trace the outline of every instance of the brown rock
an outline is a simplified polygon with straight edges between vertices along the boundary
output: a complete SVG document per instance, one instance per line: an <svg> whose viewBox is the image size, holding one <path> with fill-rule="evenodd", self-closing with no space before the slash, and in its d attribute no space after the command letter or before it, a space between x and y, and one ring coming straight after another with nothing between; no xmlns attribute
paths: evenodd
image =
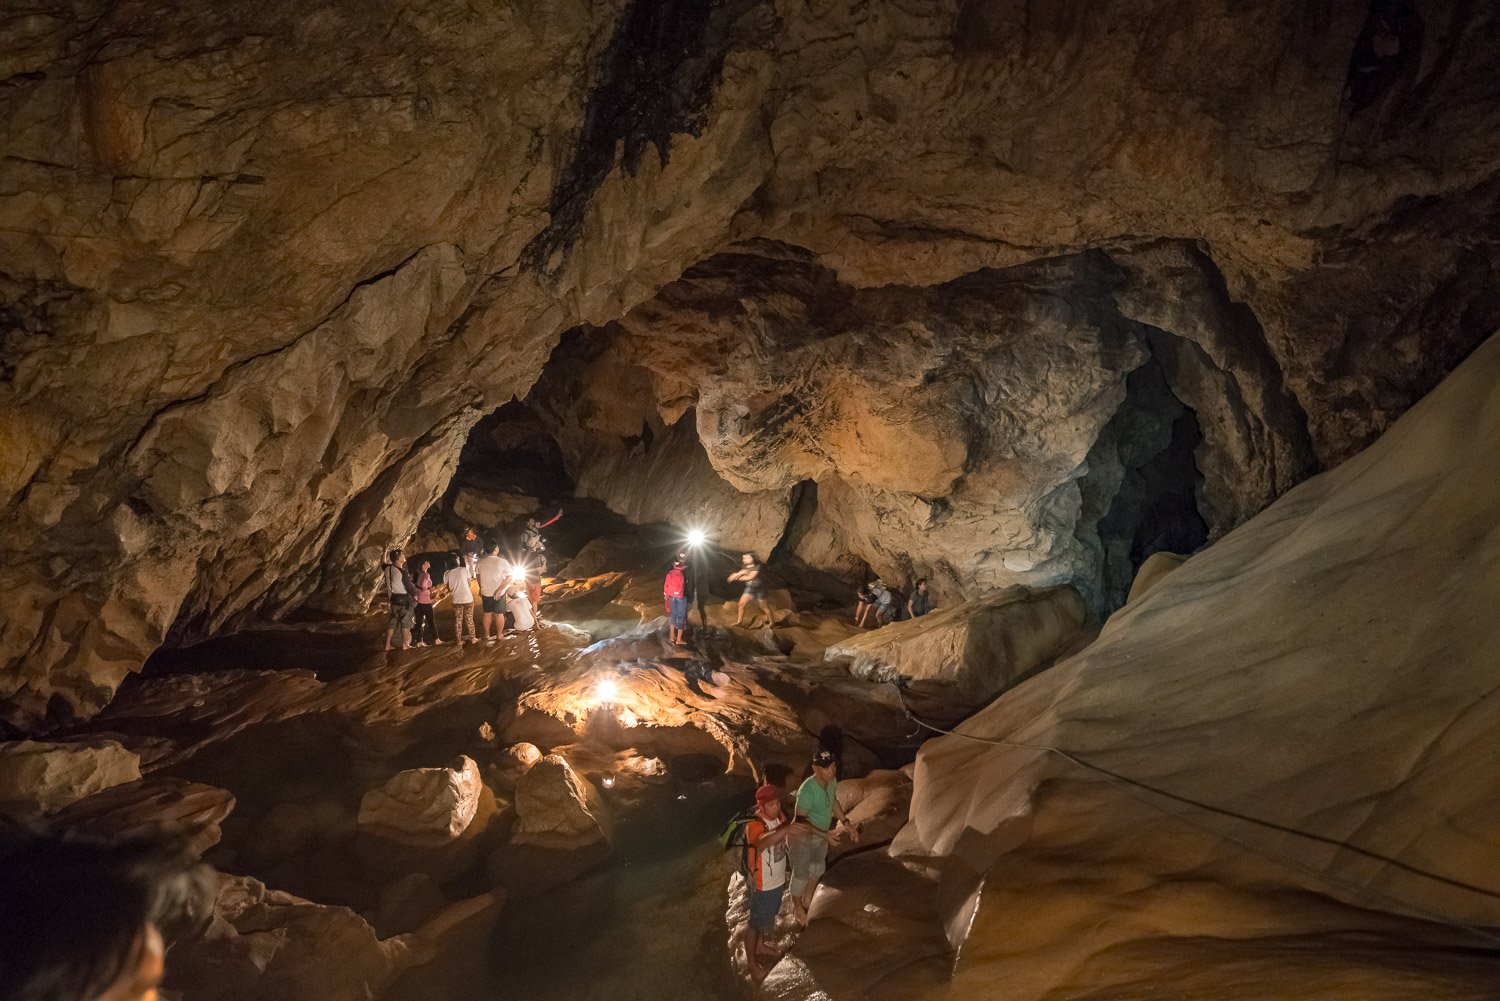
<svg viewBox="0 0 1500 1001"><path fill-rule="evenodd" d="M511 839L514 844L564 850L578 849L605 840L604 832L590 807L586 787L577 777L565 759L554 753L542 758L525 773L517 784L515 802L517 818Z"/></svg>
<svg viewBox="0 0 1500 1001"><path fill-rule="evenodd" d="M0 742L0 803L23 809L34 809L44 813L57 810L111 787L139 780L141 776L139 756L127 750L116 741L105 740L89 743L50 743L35 741Z"/></svg>
<svg viewBox="0 0 1500 1001"><path fill-rule="evenodd" d="M1048 664L1071 643L1085 621L1080 595L1069 586L1037 590L1016 587L963 604L872 630L829 647L825 653L829 660L847 659L854 674L880 680L901 676L924 681L937 680L952 683L969 697L983 701L995 695Z"/></svg>

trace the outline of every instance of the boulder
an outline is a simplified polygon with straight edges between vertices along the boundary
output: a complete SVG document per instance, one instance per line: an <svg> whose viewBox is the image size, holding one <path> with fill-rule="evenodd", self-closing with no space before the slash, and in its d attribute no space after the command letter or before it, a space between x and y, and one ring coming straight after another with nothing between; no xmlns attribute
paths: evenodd
<svg viewBox="0 0 1500 1001"><path fill-rule="evenodd" d="M52 812L110 787L140 780L140 757L112 739L86 743L53 743L37 741L17 741L0 743L0 805L24 812Z"/></svg>
<svg viewBox="0 0 1500 1001"><path fill-rule="evenodd" d="M173 945L166 986L196 1001L262 1001L268 997L293 1001L368 1001L379 994L401 969L423 957L404 939L381 940L367 921L348 908L318 904L272 889L250 877L222 875L209 925L200 932Z"/></svg>
<svg viewBox="0 0 1500 1001"><path fill-rule="evenodd" d="M515 795L516 821L511 840L513 844L559 849L575 849L596 844L605 840L605 834L590 805L587 788L561 755L550 754L541 758L518 782Z"/></svg>
<svg viewBox="0 0 1500 1001"><path fill-rule="evenodd" d="M114 834L159 831L163 830L185 838L191 851L199 855L218 844L222 837L221 824L235 807L236 797L226 790L180 778L153 776L137 781L117 785L74 802L56 813L52 819L63 825Z"/></svg>
<svg viewBox="0 0 1500 1001"><path fill-rule="evenodd" d="M1072 642L1084 624L1085 609L1078 593L1067 585L1038 589L1016 586L916 618L893 623L830 646L825 653L828 660L846 660L855 676L876 679L906 678L948 682L973 699L984 701L1049 663Z"/></svg>
<svg viewBox="0 0 1500 1001"><path fill-rule="evenodd" d="M425 871L444 878L467 868L477 857L478 845L498 811L497 802L482 781L476 761L462 755L449 767L413 769L397 773L384 786L366 793L361 802L357 823L356 844L360 857L372 866L389 871Z"/></svg>

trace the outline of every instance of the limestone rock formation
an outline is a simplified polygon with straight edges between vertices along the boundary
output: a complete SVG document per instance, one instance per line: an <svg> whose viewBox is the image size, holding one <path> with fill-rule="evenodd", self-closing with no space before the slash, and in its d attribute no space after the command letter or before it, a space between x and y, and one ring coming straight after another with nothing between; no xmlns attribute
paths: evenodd
<svg viewBox="0 0 1500 1001"><path fill-rule="evenodd" d="M536 511L538 504L537 499L523 494L500 491L484 491L472 486L466 486L459 488L451 506L456 517L466 524L478 527L484 537L497 527L507 527L512 523Z"/></svg>
<svg viewBox="0 0 1500 1001"><path fill-rule="evenodd" d="M106 789L141 779L140 758L116 741L105 740L88 743L52 743L36 741L0 742L0 803L47 812L55 811Z"/></svg>
<svg viewBox="0 0 1500 1001"><path fill-rule="evenodd" d="M1308 14L1304 5L1051 4L1045 14L989 0L919 6L647 3L349 8L328 2L243 5L76 2L15 22L0 49L11 82L0 102L8 155L0 169L0 282L4 628L0 635L5 720L30 730L96 711L154 647L302 607L349 614L369 599L380 550L403 541L442 493L473 422L531 386L561 331L622 318L701 262L721 273L747 252L727 378L669 371L651 387L663 419L691 405L711 463L733 485L786 497L788 472L845 495L819 530L879 568L920 567L945 585L1091 578L1178 476L1150 465L1191 410L1201 434L1199 512L1215 532L1371 438L1497 325L1495 15L1486 5L1421 5L1390 26L1359 4ZM1149 347L1176 399L1145 438L1105 433ZM820 301L785 361L756 364L788 348L757 317L798 317L799 295L765 287L767 246L812 272ZM1095 275L1081 299L1045 279L1037 293L993 299L985 291L1071 270ZM1069 365L1050 378L1027 365L1027 340ZM1118 296L1097 282L1099 251L1126 277ZM703 314L706 348L724 333L723 317Z"/></svg>
<svg viewBox="0 0 1500 1001"><path fill-rule="evenodd" d="M1250 981L1266 997L1482 998L1497 975L1493 958L1465 958L1494 925L1500 870L1493 848L1500 821L1493 795L1493 739L1500 728L1493 614L1500 562L1500 482L1489 472L1500 457L1500 343L1492 339L1364 453L1297 488L1176 570L1112 619L1091 647L1004 695L950 736L927 744L918 759L911 819L886 858L862 857L801 941L798 998L812 993L978 997L1035 998L1149 998L1168 982L1197 997L1234 993ZM836 956L855 931L877 961L853 971Z"/></svg>
<svg viewBox="0 0 1500 1001"><path fill-rule="evenodd" d="M846 660L855 675L888 681L903 676L916 680L949 682L972 699L987 700L1067 652L1084 625L1084 607L1077 591L1065 586L1035 590L1018 586L919 617L898 622L854 636L827 648L825 655L829 660Z"/></svg>
<svg viewBox="0 0 1500 1001"><path fill-rule="evenodd" d="M190 996L208 1001L235 1001L274 997L295 1001L364 1001L382 991L403 967L422 957L405 939L379 940L368 923L347 908L319 905L264 886L249 877L226 876L222 878L210 925L198 936L174 945L167 986L191 990Z"/></svg>
<svg viewBox="0 0 1500 1001"><path fill-rule="evenodd" d="M567 850L590 846L604 839L604 833L589 806L585 788L564 758L553 753L543 757L525 773L517 784L515 802L517 818L512 837L512 843Z"/></svg>
<svg viewBox="0 0 1500 1001"><path fill-rule="evenodd" d="M465 755L447 767L410 769L396 774L380 788L369 790L361 800L357 823L356 846L361 860L383 871L422 871L445 877L466 869L478 856L480 841L498 810L494 797L484 785L477 762Z"/></svg>
<svg viewBox="0 0 1500 1001"><path fill-rule="evenodd" d="M1187 556L1162 551L1151 555L1142 565L1135 579L1132 583L1127 599L1127 605L1140 600L1154 587L1185 562Z"/></svg>
<svg viewBox="0 0 1500 1001"><path fill-rule="evenodd" d="M220 842L222 835L221 824L236 806L236 797L226 790L178 778L151 775L140 781L116 785L81 799L57 812L52 819L61 826L95 831L111 835L164 832L182 837L195 854L200 855Z"/></svg>
<svg viewBox="0 0 1500 1001"><path fill-rule="evenodd" d="M358 817L359 827L414 843L443 844L460 836L474 819L478 806L482 784L477 763L467 756L462 756L450 767L412 769L398 773L381 787L367 792L361 801Z"/></svg>

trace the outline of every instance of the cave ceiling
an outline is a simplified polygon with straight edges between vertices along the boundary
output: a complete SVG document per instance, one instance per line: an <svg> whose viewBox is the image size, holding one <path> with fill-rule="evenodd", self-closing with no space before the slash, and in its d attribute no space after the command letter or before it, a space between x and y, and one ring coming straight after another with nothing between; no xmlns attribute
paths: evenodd
<svg viewBox="0 0 1500 1001"><path fill-rule="evenodd" d="M365 608L381 549L406 537L447 487L469 428L502 403L535 392L574 464L588 465L629 420L695 430L711 471L755 506L746 535L771 535L796 483L817 482L820 512L798 542L811 563L856 553L872 565L929 572L955 590L1017 580L1074 580L1105 608L1137 541L1184 502L1209 538L1231 529L1298 481L1361 450L1500 323L1500 52L1495 9L1483 4L840 2L262 3L75 0L10 8L0 46L0 426L3 430L0 694L7 723L25 729L96 710L170 631L189 638L306 608L344 614ZM548 388L571 379L591 400L559 401ZM573 477L608 493L613 473L602 467ZM603 373L638 380L628 400Z"/></svg>

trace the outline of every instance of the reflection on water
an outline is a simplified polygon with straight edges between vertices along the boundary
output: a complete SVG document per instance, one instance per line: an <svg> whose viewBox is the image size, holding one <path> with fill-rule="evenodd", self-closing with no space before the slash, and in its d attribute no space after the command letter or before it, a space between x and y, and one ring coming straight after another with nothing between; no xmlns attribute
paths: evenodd
<svg viewBox="0 0 1500 1001"><path fill-rule="evenodd" d="M605 870L538 898L509 900L494 938L495 976L493 999L536 1001L659 1001L663 999L739 999L746 993L731 972L726 951L725 890L733 862L716 841L729 817L743 809L753 793L749 781L724 781L702 785L685 800L667 799L656 809L616 830L615 854Z"/></svg>

